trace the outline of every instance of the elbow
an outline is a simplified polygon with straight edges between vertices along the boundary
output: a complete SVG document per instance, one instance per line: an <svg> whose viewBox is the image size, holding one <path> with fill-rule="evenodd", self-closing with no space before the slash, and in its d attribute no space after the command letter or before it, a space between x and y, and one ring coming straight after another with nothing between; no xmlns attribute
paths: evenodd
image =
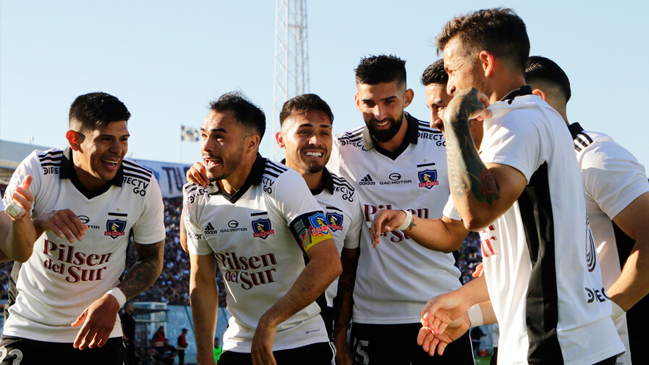
<svg viewBox="0 0 649 365"><path fill-rule="evenodd" d="M27 261L28 261L31 256L33 251L33 247L31 247L20 250L12 255L13 257L10 256L11 259L18 262L23 263Z"/></svg>
<svg viewBox="0 0 649 365"><path fill-rule="evenodd" d="M479 218L479 214L478 216L473 216L467 219L463 219L463 223L465 228L469 231L473 231L476 232L481 230L487 227L492 223L493 223L493 220L489 219Z"/></svg>

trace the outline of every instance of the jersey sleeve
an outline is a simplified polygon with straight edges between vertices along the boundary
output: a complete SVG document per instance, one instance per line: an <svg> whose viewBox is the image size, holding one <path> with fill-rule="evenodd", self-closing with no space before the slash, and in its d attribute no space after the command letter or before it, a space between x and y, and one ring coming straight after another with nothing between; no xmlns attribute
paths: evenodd
<svg viewBox="0 0 649 365"><path fill-rule="evenodd" d="M359 247L361 234L361 229L367 229L364 224L364 215L358 198L353 206L354 206L354 211L350 213L352 221L344 240L344 248L349 249L355 249Z"/></svg>
<svg viewBox="0 0 649 365"><path fill-rule="evenodd" d="M541 154L541 141L544 137L539 129L538 123L533 120L539 118L539 114L531 114L515 110L503 115L503 110L495 109L494 118L485 122L485 134L482 144L480 157L484 163L495 163L509 166L515 168L523 174L528 182L541 163L538 158Z"/></svg>
<svg viewBox="0 0 649 365"><path fill-rule="evenodd" d="M200 227L200 224L198 220L200 198L195 189L193 190L188 189L194 185L188 182L183 189L183 213L181 217L185 225L185 229L187 233L187 246L189 253L196 255L207 255L213 253L213 251L209 245Z"/></svg>
<svg viewBox="0 0 649 365"><path fill-rule="evenodd" d="M615 142L596 144L583 152L580 161L580 166L586 195L593 199L604 213L612 219L637 198L641 195L649 191L649 183L645 174L645 169L631 153Z"/></svg>
<svg viewBox="0 0 649 365"><path fill-rule="evenodd" d="M161 191L157 180L152 173L149 186L144 197L144 207L142 213L133 226L134 240L139 244L152 244L165 240L166 232L164 222L164 203L162 199Z"/></svg>
<svg viewBox="0 0 649 365"><path fill-rule="evenodd" d="M28 174L32 176L32 182L30 185L29 189L34 196L34 203L32 206L32 212L29 213L32 216L38 200L39 195L38 194L42 181L42 171L38 157L38 151L34 151L29 156L25 158L14 172L4 194L3 201L5 207L13 202L12 196L16 189Z"/></svg>
<svg viewBox="0 0 649 365"><path fill-rule="evenodd" d="M455 206L453 199L451 195L449 195L448 199L444 207L443 214L443 216L445 216L450 219L458 221L462 221L461 215L460 215Z"/></svg>
<svg viewBox="0 0 649 365"><path fill-rule="evenodd" d="M273 192L273 197L276 205L285 218L295 238L305 253L315 245L328 239L332 239L332 235L320 206L309 190L303 178L293 170L289 170L280 176Z"/></svg>

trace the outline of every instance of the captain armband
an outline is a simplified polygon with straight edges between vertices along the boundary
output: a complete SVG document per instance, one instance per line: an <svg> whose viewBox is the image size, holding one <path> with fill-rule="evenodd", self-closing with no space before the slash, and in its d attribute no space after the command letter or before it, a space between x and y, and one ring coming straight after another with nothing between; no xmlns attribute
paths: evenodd
<svg viewBox="0 0 649 365"><path fill-rule="evenodd" d="M312 247L319 243L328 239L332 239L331 231L322 212L311 212L302 215L293 220L290 225L291 231L305 253Z"/></svg>

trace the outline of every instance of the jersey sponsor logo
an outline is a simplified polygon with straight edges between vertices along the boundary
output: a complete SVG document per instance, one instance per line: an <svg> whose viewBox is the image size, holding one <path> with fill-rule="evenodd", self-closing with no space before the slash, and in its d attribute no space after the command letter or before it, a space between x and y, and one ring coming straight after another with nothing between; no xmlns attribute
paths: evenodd
<svg viewBox="0 0 649 365"><path fill-rule="evenodd" d="M326 219L328 223L329 228L333 231L342 231L343 229L343 224L344 218L342 214L340 214L332 212L328 212L327 214L326 212Z"/></svg>
<svg viewBox="0 0 649 365"><path fill-rule="evenodd" d="M436 146L445 146L445 140L442 134L440 133L436 133L418 132L418 137L422 139L425 139L432 140L436 142Z"/></svg>
<svg viewBox="0 0 649 365"><path fill-rule="evenodd" d="M377 183L375 183L369 173L366 176L362 178L359 182L359 185L374 185Z"/></svg>
<svg viewBox="0 0 649 365"><path fill-rule="evenodd" d="M42 166L43 171L43 175L54 174L59 174L60 170L59 166Z"/></svg>
<svg viewBox="0 0 649 365"><path fill-rule="evenodd" d="M104 236L109 236L114 239L119 237L125 235L126 222L118 219L114 219L112 220L108 220L106 224L106 231L104 232Z"/></svg>
<svg viewBox="0 0 649 365"><path fill-rule="evenodd" d="M597 256L596 247L593 235L592 236L592 231L590 226L588 217L586 217L586 258L587 268L589 272L593 272L595 270L597 263Z"/></svg>
<svg viewBox="0 0 649 365"><path fill-rule="evenodd" d="M354 196L354 190L350 190L347 186L342 186L334 185L334 191L336 192L340 192L341 194L342 199L345 200L352 202L354 201L353 194Z"/></svg>
<svg viewBox="0 0 649 365"><path fill-rule="evenodd" d="M89 253L77 250L74 245L69 245L48 240L44 240L43 254L51 258L42 262L45 269L57 274L65 276L65 280L70 283L102 280L102 274L107 268L112 253L99 254Z"/></svg>
<svg viewBox="0 0 649 365"><path fill-rule="evenodd" d="M123 180L123 184L130 185L134 186L133 187L133 193L141 196L145 196L146 194L146 189L147 189L149 185L150 184L142 180L136 178L124 176Z"/></svg>
<svg viewBox="0 0 649 365"><path fill-rule="evenodd" d="M380 205L376 206L375 205L365 204L364 207L365 221L371 223L373 220L375 215L381 210L392 210L394 209L391 204ZM385 237L390 237L389 240L394 243L402 242L405 239L411 239L408 235L399 230L395 230L390 232L385 232L380 236ZM416 216L423 219L429 219L429 208L415 208L413 209L406 209L412 212L413 216Z"/></svg>
<svg viewBox="0 0 649 365"><path fill-rule="evenodd" d="M239 232L246 231L249 229L245 227L239 227L239 222L235 220L231 220L227 223L229 228L220 229L219 233Z"/></svg>
<svg viewBox="0 0 649 365"><path fill-rule="evenodd" d="M430 190L434 186L440 185L437 177L437 169L426 169L418 172L418 178L420 182L418 187L424 187Z"/></svg>
<svg viewBox="0 0 649 365"><path fill-rule="evenodd" d="M78 217L82 223L83 224L92 229L100 229L100 226L91 224L88 223L90 223L90 219L88 216L84 215L79 215Z"/></svg>
<svg viewBox="0 0 649 365"><path fill-rule="evenodd" d="M409 179L405 180L400 180L402 179L402 175L398 173L392 173L388 176L390 180L391 181L382 181L378 183L381 185L387 185L404 184L408 184L413 182Z"/></svg>
<svg viewBox="0 0 649 365"><path fill-rule="evenodd" d="M214 227L211 222L208 222L204 229L204 234L207 235L213 235L217 234L217 230Z"/></svg>
<svg viewBox="0 0 649 365"><path fill-rule="evenodd" d="M600 303L604 302L609 299L610 299L606 293L604 288L602 287L601 289L589 288L584 288L587 294L587 303L592 303L596 301Z"/></svg>
<svg viewBox="0 0 649 365"><path fill-rule="evenodd" d="M256 220L252 221L253 235L254 238L261 238L265 240L268 236L275 233L275 232L272 228L270 219L266 218Z"/></svg>
<svg viewBox="0 0 649 365"><path fill-rule="evenodd" d="M275 282L273 275L277 270L277 263L274 253L269 253L251 257L239 256L234 252L214 253L221 267L224 279L229 282L235 284L240 284L241 288L245 290L249 290L257 286Z"/></svg>

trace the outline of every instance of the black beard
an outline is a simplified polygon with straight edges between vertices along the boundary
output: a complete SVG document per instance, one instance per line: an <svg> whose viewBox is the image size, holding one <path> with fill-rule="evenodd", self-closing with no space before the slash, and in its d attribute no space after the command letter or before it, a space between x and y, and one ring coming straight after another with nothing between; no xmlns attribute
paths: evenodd
<svg viewBox="0 0 649 365"><path fill-rule="evenodd" d="M386 118L381 121L391 120L391 128L384 130L376 130L373 126L375 122L379 122L376 118L372 118L371 120L366 122L366 126L368 127L373 138L382 143L390 141L397 133L401 127L403 120L403 112L396 121L391 118Z"/></svg>

